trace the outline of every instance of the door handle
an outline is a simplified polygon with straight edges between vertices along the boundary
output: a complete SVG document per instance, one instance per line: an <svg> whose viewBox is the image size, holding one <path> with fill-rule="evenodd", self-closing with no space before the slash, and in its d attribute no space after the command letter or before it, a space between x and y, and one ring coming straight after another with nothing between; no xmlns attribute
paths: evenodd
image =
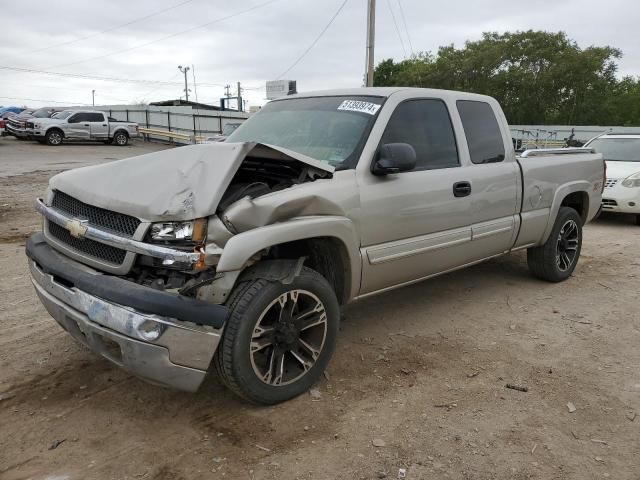
<svg viewBox="0 0 640 480"><path fill-rule="evenodd" d="M85 124L83 125L88 127L91 125L89 124Z"/></svg>
<svg viewBox="0 0 640 480"><path fill-rule="evenodd" d="M467 181L455 182L453 186L453 191L454 197L462 197L469 196L472 190L470 182Z"/></svg>
<svg viewBox="0 0 640 480"><path fill-rule="evenodd" d="M102 126L107 126L107 124L102 124Z"/></svg>

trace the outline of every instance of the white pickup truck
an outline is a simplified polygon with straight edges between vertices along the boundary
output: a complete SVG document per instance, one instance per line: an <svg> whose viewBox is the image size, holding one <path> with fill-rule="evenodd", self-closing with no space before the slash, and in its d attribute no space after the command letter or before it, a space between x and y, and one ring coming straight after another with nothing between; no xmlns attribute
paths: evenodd
<svg viewBox="0 0 640 480"><path fill-rule="evenodd" d="M320 377L327 366L336 344L342 304L461 268L507 253L526 249L529 267L535 276L554 283L569 278L580 257L583 225L595 216L600 206L604 179L604 159L588 149L537 150L516 158L506 120L496 100L485 96L449 91L403 88L368 88L301 94L270 102L241 126L224 142L183 147L57 174L51 179L47 196L35 204L44 218L43 233L32 236L26 246L31 275L37 292L50 314L75 338L114 363L154 383L195 391L213 366L224 383L244 399L269 405L303 393Z"/></svg>
<svg viewBox="0 0 640 480"><path fill-rule="evenodd" d="M29 138L54 146L59 145L66 141L100 141L108 144L113 143L119 146L124 146L128 144L130 138L139 136L138 125L132 122L122 122L110 117L106 113L93 110L65 110L50 118L39 119L35 118L26 120L26 128Z"/></svg>

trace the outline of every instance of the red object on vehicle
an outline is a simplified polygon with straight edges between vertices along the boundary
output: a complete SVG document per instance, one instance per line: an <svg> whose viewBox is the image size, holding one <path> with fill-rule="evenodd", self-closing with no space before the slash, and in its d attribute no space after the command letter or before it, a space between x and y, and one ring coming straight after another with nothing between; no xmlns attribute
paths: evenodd
<svg viewBox="0 0 640 480"><path fill-rule="evenodd" d="M0 119L0 128L5 128L6 124L5 126L5 121Z"/></svg>

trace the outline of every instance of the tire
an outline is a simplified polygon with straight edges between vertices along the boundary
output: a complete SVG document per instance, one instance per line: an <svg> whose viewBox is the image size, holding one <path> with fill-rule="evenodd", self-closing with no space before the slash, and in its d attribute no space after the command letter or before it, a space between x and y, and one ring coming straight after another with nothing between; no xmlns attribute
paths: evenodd
<svg viewBox="0 0 640 480"><path fill-rule="evenodd" d="M112 140L115 145L120 146L125 146L127 145L129 141L129 137L127 133L120 131L115 133L113 138Z"/></svg>
<svg viewBox="0 0 640 480"><path fill-rule="evenodd" d="M635 221L636 225L640 226L640 214L638 214L637 216L636 214Z"/></svg>
<svg viewBox="0 0 640 480"><path fill-rule="evenodd" d="M532 274L541 279L551 282L559 282L567 279L573 272L578 262L581 250L582 240L582 219L574 209L569 207L560 207L554 226L546 242L542 245L527 249L527 263Z"/></svg>
<svg viewBox="0 0 640 480"><path fill-rule="evenodd" d="M45 136L45 140L48 145L53 146L57 146L63 143L63 138L64 138L63 134L60 130L56 129L52 129L47 132Z"/></svg>
<svg viewBox="0 0 640 480"><path fill-rule="evenodd" d="M214 365L222 382L238 396L253 403L269 405L286 401L307 391L324 372L334 351L340 318L340 310L335 293L325 278L315 271L305 267L291 283L285 285L280 281L261 278L248 280L237 285L229 300L230 315L214 359ZM312 314L297 319L300 310ZM283 312L288 321L281 321ZM306 323L306 328L298 329Z"/></svg>

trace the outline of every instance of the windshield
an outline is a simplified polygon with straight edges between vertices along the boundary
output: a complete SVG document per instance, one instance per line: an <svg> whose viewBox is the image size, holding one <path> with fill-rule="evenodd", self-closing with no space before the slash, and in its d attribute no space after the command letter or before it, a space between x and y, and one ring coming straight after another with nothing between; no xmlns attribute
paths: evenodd
<svg viewBox="0 0 640 480"><path fill-rule="evenodd" d="M53 115L51 118L60 119L65 119L71 115L72 113L72 111L62 111L64 112L59 112Z"/></svg>
<svg viewBox="0 0 640 480"><path fill-rule="evenodd" d="M640 162L640 138L597 138L588 144L587 146L594 149L598 153L603 154L604 159L608 161Z"/></svg>
<svg viewBox="0 0 640 480"><path fill-rule="evenodd" d="M42 108L33 112L33 117L38 118L48 118L51 110L50 108Z"/></svg>
<svg viewBox="0 0 640 480"><path fill-rule="evenodd" d="M297 98L275 101L267 104L257 113L245 122L233 133L228 137L227 142L259 142L282 147L330 164L338 169L354 167L384 99L380 97L364 96L351 96L347 97L331 97Z"/></svg>

